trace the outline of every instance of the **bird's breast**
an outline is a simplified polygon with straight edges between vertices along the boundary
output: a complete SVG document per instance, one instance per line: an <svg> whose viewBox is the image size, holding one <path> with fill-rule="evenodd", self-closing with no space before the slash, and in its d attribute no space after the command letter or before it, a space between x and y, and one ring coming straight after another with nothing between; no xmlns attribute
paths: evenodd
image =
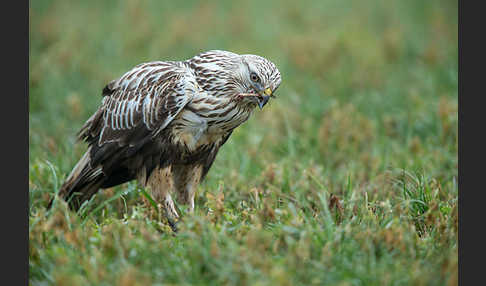
<svg viewBox="0 0 486 286"><path fill-rule="evenodd" d="M203 145L218 144L227 132L224 128L220 128L220 126L214 124L206 118L202 117L190 110L183 110L174 121L174 128L172 128L172 140L174 144L179 144L185 146L189 151L193 151Z"/></svg>
<svg viewBox="0 0 486 286"><path fill-rule="evenodd" d="M230 132L248 119L253 109L245 106L239 106L237 102L227 99L223 99L212 97L195 100L186 107L175 119L174 127L172 130L173 143L185 145L190 151L195 150L202 145L217 144Z"/></svg>

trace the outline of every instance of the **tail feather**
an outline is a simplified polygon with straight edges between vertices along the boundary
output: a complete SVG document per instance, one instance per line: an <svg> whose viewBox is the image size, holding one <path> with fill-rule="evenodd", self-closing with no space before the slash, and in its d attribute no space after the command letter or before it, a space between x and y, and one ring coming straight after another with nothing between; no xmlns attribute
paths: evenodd
<svg viewBox="0 0 486 286"><path fill-rule="evenodd" d="M101 166L93 168L90 163L90 152L91 148L89 148L73 169L59 190L59 196L68 202L70 207L75 210L78 210L84 202L90 199L100 188L103 184L106 178L102 171ZM54 199L52 199L49 204L48 208L51 207Z"/></svg>

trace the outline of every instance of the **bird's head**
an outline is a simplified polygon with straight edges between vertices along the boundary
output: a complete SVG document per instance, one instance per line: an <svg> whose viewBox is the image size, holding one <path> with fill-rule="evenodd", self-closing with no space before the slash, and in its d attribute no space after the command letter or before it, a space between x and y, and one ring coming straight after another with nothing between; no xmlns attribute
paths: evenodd
<svg viewBox="0 0 486 286"><path fill-rule="evenodd" d="M189 65L195 73L199 84L205 91L214 96L220 97L224 96L234 98L245 105L255 106L258 105L261 109L267 103L270 98L275 96L275 92L281 82L281 75L275 64L260 56L254 55L240 55L230 52L218 50L212 50L200 54L189 60Z"/></svg>
<svg viewBox="0 0 486 286"><path fill-rule="evenodd" d="M239 68L239 76L241 92L239 96L244 101L257 104L261 110L271 97L275 97L275 92L281 82L281 75L274 63L260 56L254 55L241 55L241 64Z"/></svg>

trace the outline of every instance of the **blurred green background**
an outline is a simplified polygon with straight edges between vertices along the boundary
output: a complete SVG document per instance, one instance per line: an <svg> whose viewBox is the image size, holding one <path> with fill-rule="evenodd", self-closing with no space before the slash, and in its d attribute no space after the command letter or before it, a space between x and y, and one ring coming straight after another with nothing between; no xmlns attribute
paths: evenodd
<svg viewBox="0 0 486 286"><path fill-rule="evenodd" d="M72 147L75 133L100 104L102 87L138 63L155 60L183 60L208 49L222 49L240 53L252 53L264 56L275 62L281 71L283 83L278 93L280 97L236 132L228 146L247 145L237 151L243 156L251 158L258 154L269 161L289 155L297 156L301 162L314 160L327 166L341 165L348 169L353 162L347 148L364 156L369 155L371 161L367 171L376 173L389 166L422 168L444 178L455 174L457 160L442 155L457 153L457 6L455 1L352 1L340 5L333 1L298 2L247 1L241 2L151 1L32 1L30 11L30 41L29 90L30 161L40 157L60 163L63 172L68 172L73 162L57 162L55 154L67 144L68 150ZM409 144L419 154L410 159Z"/></svg>
<svg viewBox="0 0 486 286"><path fill-rule="evenodd" d="M42 209L87 147L75 141L76 133L85 121L99 106L103 86L139 63L157 60L185 60L203 51L217 49L261 55L274 62L282 73L282 83L275 99L236 130L221 151L199 192L197 204L202 215L213 194L223 187L225 208L242 218L241 201L250 203L255 189L263 197L271 190L267 205L256 204L249 211L266 211L266 206L289 211L286 196L308 203L309 180L318 181L318 190L339 196L346 212L357 201L381 203L415 199L427 206L424 211L389 214L393 218L411 218L409 224L421 230L422 217L436 205L437 215L446 221L457 203L457 191L458 1L421 0L401 1L272 1L89 1L43 0L30 2L29 119L29 167L31 247L38 252L47 251L44 256L32 250L30 254L31 281L51 281L77 271L74 266L57 276L53 274L57 260L67 249L56 240L37 244L35 233ZM293 253L268 254L270 262L281 268L266 270L250 263L250 268L226 273L246 273L245 279L227 280L208 270L181 276L168 276L170 283L186 276L185 283L207 279L229 284L252 284L272 272L278 280L263 280L262 284L280 281L295 281L284 274L307 277L310 283L349 281L347 285L408 284L445 284L452 272L446 267L457 253L457 229L446 233L440 232L425 245L429 250L415 256L391 254L383 264L355 260L353 252L327 250L330 257L349 257L349 261L336 262L334 270L326 266L308 266L308 270L298 270L298 264L287 263ZM383 177L406 171L414 176L417 190L422 182L416 178L424 178L423 199L397 189ZM220 233L217 222L205 231L231 242L234 234ZM112 203L103 208L121 218L127 210ZM129 207L142 201L136 191L124 195ZM263 222L269 240L276 239L278 231ZM295 214L278 220L273 227L284 226L299 215ZM325 241L307 241L320 254ZM296 227L298 233L318 229L319 225ZM109 214L105 214L91 217L99 226ZM165 281L152 272L146 271L150 281ZM321 277L318 268L340 274ZM100 202L114 195L107 192L95 198ZM135 184L127 184L114 190L136 189ZM210 251L212 246L195 243L194 247ZM127 264L113 264L111 268L121 271ZM364 263L366 269L355 273L351 271ZM420 243L413 240L406 247L417 248ZM447 237L448 244L439 244L439 237ZM343 233L354 224L341 224ZM383 277L391 268L398 273ZM366 230L353 227L353 232L360 233ZM203 276L204 271L208 271L217 276ZM97 285L105 280L87 280ZM380 222L376 227L376 233L383 226Z"/></svg>

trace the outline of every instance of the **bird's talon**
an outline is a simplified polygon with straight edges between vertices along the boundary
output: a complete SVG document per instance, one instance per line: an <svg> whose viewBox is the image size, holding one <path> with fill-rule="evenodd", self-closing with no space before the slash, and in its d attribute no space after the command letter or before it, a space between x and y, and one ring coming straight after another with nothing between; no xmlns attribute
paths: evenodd
<svg viewBox="0 0 486 286"><path fill-rule="evenodd" d="M178 228L177 227L178 221L174 221L173 219L169 218L167 218L168 223L174 233L177 233L178 232Z"/></svg>

